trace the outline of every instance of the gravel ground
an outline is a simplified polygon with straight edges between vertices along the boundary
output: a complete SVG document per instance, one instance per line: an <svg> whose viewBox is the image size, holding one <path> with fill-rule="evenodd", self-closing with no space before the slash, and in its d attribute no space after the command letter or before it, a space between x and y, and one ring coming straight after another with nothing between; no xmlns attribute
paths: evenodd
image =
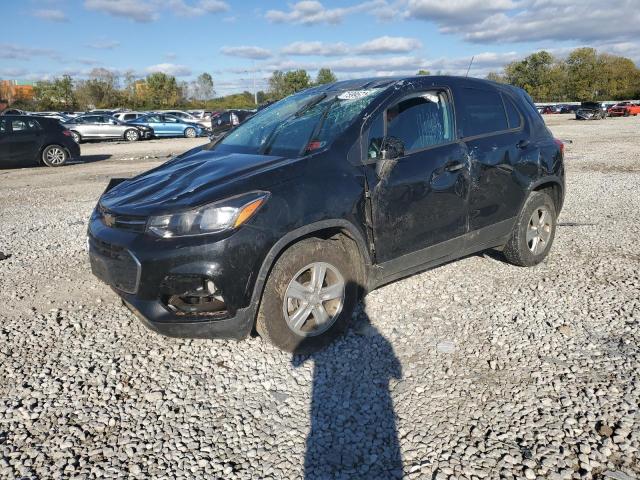
<svg viewBox="0 0 640 480"><path fill-rule="evenodd" d="M547 117L556 137L574 140L567 148L568 191L553 250L546 262L530 270L507 265L494 253L479 254L386 286L367 296L348 335L317 356L293 358L255 338L240 342L167 339L145 329L108 288L90 276L84 249L86 221L108 178L142 171L204 140L151 141L134 144L90 144L81 146L89 162L58 169L0 170L0 250L10 257L0 262L0 477L223 478L360 478L553 479L604 478L628 480L640 476L640 334L640 194L640 119L631 117L581 123L562 115Z"/></svg>

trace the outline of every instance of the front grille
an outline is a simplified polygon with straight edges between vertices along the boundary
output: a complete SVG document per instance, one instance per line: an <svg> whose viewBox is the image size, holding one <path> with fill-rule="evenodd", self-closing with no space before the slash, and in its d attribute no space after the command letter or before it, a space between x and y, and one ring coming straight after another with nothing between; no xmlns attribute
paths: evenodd
<svg viewBox="0 0 640 480"><path fill-rule="evenodd" d="M90 236L89 243L90 262L93 274L105 283L125 292L134 294L137 291L140 274L140 264L131 253L125 248L107 243Z"/></svg>
<svg viewBox="0 0 640 480"><path fill-rule="evenodd" d="M146 224L147 220L146 217L136 216L120 215L109 211L100 205L98 211L100 219L104 225L108 227L138 232L144 232L146 228Z"/></svg>

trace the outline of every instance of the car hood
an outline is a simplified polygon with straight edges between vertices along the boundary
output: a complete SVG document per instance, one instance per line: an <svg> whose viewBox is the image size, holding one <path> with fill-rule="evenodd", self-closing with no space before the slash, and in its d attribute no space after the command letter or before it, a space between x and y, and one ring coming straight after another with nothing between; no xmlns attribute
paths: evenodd
<svg viewBox="0 0 640 480"><path fill-rule="evenodd" d="M221 187L226 186L230 182L236 182L249 176L291 160L283 157L252 154L232 153L220 153L203 149L199 147L195 150L144 173L121 183L101 196L100 203L105 209L119 214L148 216L153 214L168 213L188 209L219 200Z"/></svg>

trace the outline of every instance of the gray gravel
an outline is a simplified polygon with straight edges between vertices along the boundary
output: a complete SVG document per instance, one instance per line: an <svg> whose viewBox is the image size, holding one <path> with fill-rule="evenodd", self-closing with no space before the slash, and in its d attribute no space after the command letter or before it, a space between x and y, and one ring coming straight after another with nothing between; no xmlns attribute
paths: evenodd
<svg viewBox="0 0 640 480"><path fill-rule="evenodd" d="M84 251L86 219L110 176L133 175L203 140L135 144L134 154L118 144L82 145L91 162L62 168L0 171L0 366L0 477L221 478L306 478L567 479L635 479L640 475L640 334L640 166L639 117L580 123L562 114L548 118L555 135L575 142L567 147L568 193L552 253L545 263L530 270L509 266L495 253L477 255L392 284L370 294L355 316L349 335L318 355L292 358L256 338L241 342L166 339L145 329L108 288L90 276Z"/></svg>

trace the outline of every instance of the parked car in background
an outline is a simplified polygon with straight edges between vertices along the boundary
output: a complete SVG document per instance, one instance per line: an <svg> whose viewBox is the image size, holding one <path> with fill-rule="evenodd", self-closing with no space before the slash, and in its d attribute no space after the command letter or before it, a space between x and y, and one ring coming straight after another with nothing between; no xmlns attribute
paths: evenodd
<svg viewBox="0 0 640 480"><path fill-rule="evenodd" d="M64 128L57 120L44 117L39 117L20 115L2 115L0 119L0 168L11 167L24 167L40 165L55 167L63 165L71 159L78 159L80 155L80 147L73 139L70 131Z"/></svg>
<svg viewBox="0 0 640 480"><path fill-rule="evenodd" d="M559 106L554 105L550 105L548 106L544 106L542 109L541 113L544 114L557 114L561 113L561 107Z"/></svg>
<svg viewBox="0 0 640 480"><path fill-rule="evenodd" d="M8 108L0 112L0 115L28 115L28 113L24 111L17 109L12 108Z"/></svg>
<svg viewBox="0 0 640 480"><path fill-rule="evenodd" d="M63 124L70 130L74 140L78 143L86 140L107 139L123 139L129 141L137 141L142 138L152 138L154 133L151 128L141 125L133 125L122 122L111 116L107 115L103 115L87 114L71 119Z"/></svg>
<svg viewBox="0 0 640 480"><path fill-rule="evenodd" d="M118 119L119 120L124 122L128 122L147 114L147 112L138 112L128 111L126 112L119 112L114 114L113 117Z"/></svg>
<svg viewBox="0 0 640 480"><path fill-rule="evenodd" d="M595 120L602 119L606 118L607 114L606 107L600 102L582 102L580 106L576 111L575 115L577 120Z"/></svg>
<svg viewBox="0 0 640 480"><path fill-rule="evenodd" d="M171 115L179 119L184 122L197 124L205 128L209 128L210 121L209 119L196 117L190 113L178 110L161 110L156 113Z"/></svg>
<svg viewBox="0 0 640 480"><path fill-rule="evenodd" d="M215 116L211 116L211 128L213 136L218 136L239 125L249 118L253 116L256 112L252 110L230 109L232 110L226 110Z"/></svg>
<svg viewBox="0 0 640 480"><path fill-rule="evenodd" d="M579 105L561 105L560 107L560 111L559 113L565 114L569 114L574 113L579 107Z"/></svg>
<svg viewBox="0 0 640 480"><path fill-rule="evenodd" d="M197 123L185 122L175 116L161 113L152 113L141 116L132 121L128 122L128 125L145 126L153 130L154 136L159 137L181 137L194 138L206 134L207 130Z"/></svg>
<svg viewBox="0 0 640 480"><path fill-rule="evenodd" d="M621 102L610 107L607 111L609 116L637 116L640 112L640 104L634 104L631 102Z"/></svg>
<svg viewBox="0 0 640 480"><path fill-rule="evenodd" d="M563 143L553 138L526 92L511 86L465 77L424 76L352 80L315 87L288 97L251 118L217 141L198 147L131 179L113 179L91 215L88 230L89 255L93 273L115 290L148 327L166 335L205 338L226 337L244 339L255 329L261 336L287 352L308 353L322 348L346 330L361 294L392 281L485 249L500 248L508 261L521 266L533 266L543 261L551 249L564 197Z"/></svg>
<svg viewBox="0 0 640 480"><path fill-rule="evenodd" d="M67 115L59 112L34 112L30 114L30 115L55 119L63 123L68 121L72 119L73 117Z"/></svg>

